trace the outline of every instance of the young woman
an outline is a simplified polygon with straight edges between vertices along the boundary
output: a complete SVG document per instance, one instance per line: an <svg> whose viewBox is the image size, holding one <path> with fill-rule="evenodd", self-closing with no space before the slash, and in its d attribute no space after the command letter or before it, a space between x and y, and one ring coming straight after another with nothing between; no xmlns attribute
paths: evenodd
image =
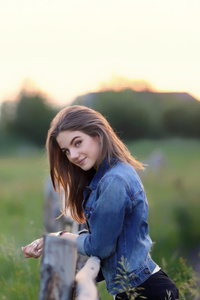
<svg viewBox="0 0 200 300"><path fill-rule="evenodd" d="M70 106L60 111L53 120L49 130L46 144L50 165L50 173L53 185L64 188L66 201L65 205L66 209L70 209L71 215L78 223L86 222L88 226L88 231L84 231L78 235L65 232L53 234L62 238L74 240L77 244L78 252L83 255L100 257L101 263L101 272L106 282L108 292L115 296L115 299L127 299L126 289L122 294L122 286L117 278L120 274L121 260L126 261L126 274L129 278L133 290L136 286L139 295L136 299L141 299L140 295L147 299L160 300L168 299L168 293L172 294L170 300L178 299L178 290L173 282L158 266L151 258L150 253L152 242L149 235L147 219L148 215L148 205L144 189L136 171L143 168L142 164L133 158L128 150L115 133L105 118L99 113L83 106ZM43 237L23 248L24 256L37 258L42 254L43 244Z"/></svg>

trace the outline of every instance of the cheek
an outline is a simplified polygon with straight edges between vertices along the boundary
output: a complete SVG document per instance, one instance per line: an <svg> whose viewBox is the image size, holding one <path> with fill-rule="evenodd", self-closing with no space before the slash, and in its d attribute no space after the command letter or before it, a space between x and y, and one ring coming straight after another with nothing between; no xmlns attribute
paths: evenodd
<svg viewBox="0 0 200 300"><path fill-rule="evenodd" d="M100 153L101 148L99 143L96 143L95 146L95 154L97 158L99 158L97 157L101 154Z"/></svg>

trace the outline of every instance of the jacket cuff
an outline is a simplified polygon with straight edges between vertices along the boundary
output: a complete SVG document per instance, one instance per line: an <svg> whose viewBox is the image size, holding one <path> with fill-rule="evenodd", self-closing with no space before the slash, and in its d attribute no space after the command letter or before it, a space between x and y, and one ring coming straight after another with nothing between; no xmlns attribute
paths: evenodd
<svg viewBox="0 0 200 300"><path fill-rule="evenodd" d="M77 234L80 235L84 233L89 233L89 231L85 228L79 231L78 232Z"/></svg>
<svg viewBox="0 0 200 300"><path fill-rule="evenodd" d="M84 249L84 244L85 240L87 237L88 235L89 237L89 233L83 233L79 235L78 236L76 239L77 245L77 249L78 253L83 255L88 256Z"/></svg>

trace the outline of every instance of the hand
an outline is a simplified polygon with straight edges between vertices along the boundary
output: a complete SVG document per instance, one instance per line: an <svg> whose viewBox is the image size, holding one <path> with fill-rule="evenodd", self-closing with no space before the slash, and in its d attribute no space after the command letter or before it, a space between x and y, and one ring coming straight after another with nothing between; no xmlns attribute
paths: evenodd
<svg viewBox="0 0 200 300"><path fill-rule="evenodd" d="M22 250L25 258L29 258L33 257L34 258L38 258L42 255L43 251L44 238L41 238L36 240L24 247L22 247ZM66 240L76 241L76 239L78 235L66 232L60 237L58 238L68 239ZM48 235L54 236L58 236L58 233L51 233Z"/></svg>
<svg viewBox="0 0 200 300"><path fill-rule="evenodd" d="M25 258L29 258L33 257L34 258L38 258L42 255L43 251L43 247L44 239L42 238L36 240L24 247L22 247L22 250Z"/></svg>

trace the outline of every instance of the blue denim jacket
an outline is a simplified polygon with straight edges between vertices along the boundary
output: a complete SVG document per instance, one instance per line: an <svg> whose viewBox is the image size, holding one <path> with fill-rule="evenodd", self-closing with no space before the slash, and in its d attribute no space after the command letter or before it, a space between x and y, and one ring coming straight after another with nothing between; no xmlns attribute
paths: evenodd
<svg viewBox="0 0 200 300"><path fill-rule="evenodd" d="M107 288L109 293L116 294L118 290L122 288L120 284L116 282L116 275L120 273L120 263L122 257L128 261L127 275L133 274L130 282L133 287L138 286L150 276L156 266L155 262L151 258L149 253L152 243L149 234L147 219L148 213L148 205L144 189L140 179L135 170L131 165L117 160L112 161L110 166L105 159L92 180L89 186L85 189L83 205L84 213L89 229L87 233L80 234L77 239L78 253L89 256L98 256L101 260L101 269L106 282Z"/></svg>

